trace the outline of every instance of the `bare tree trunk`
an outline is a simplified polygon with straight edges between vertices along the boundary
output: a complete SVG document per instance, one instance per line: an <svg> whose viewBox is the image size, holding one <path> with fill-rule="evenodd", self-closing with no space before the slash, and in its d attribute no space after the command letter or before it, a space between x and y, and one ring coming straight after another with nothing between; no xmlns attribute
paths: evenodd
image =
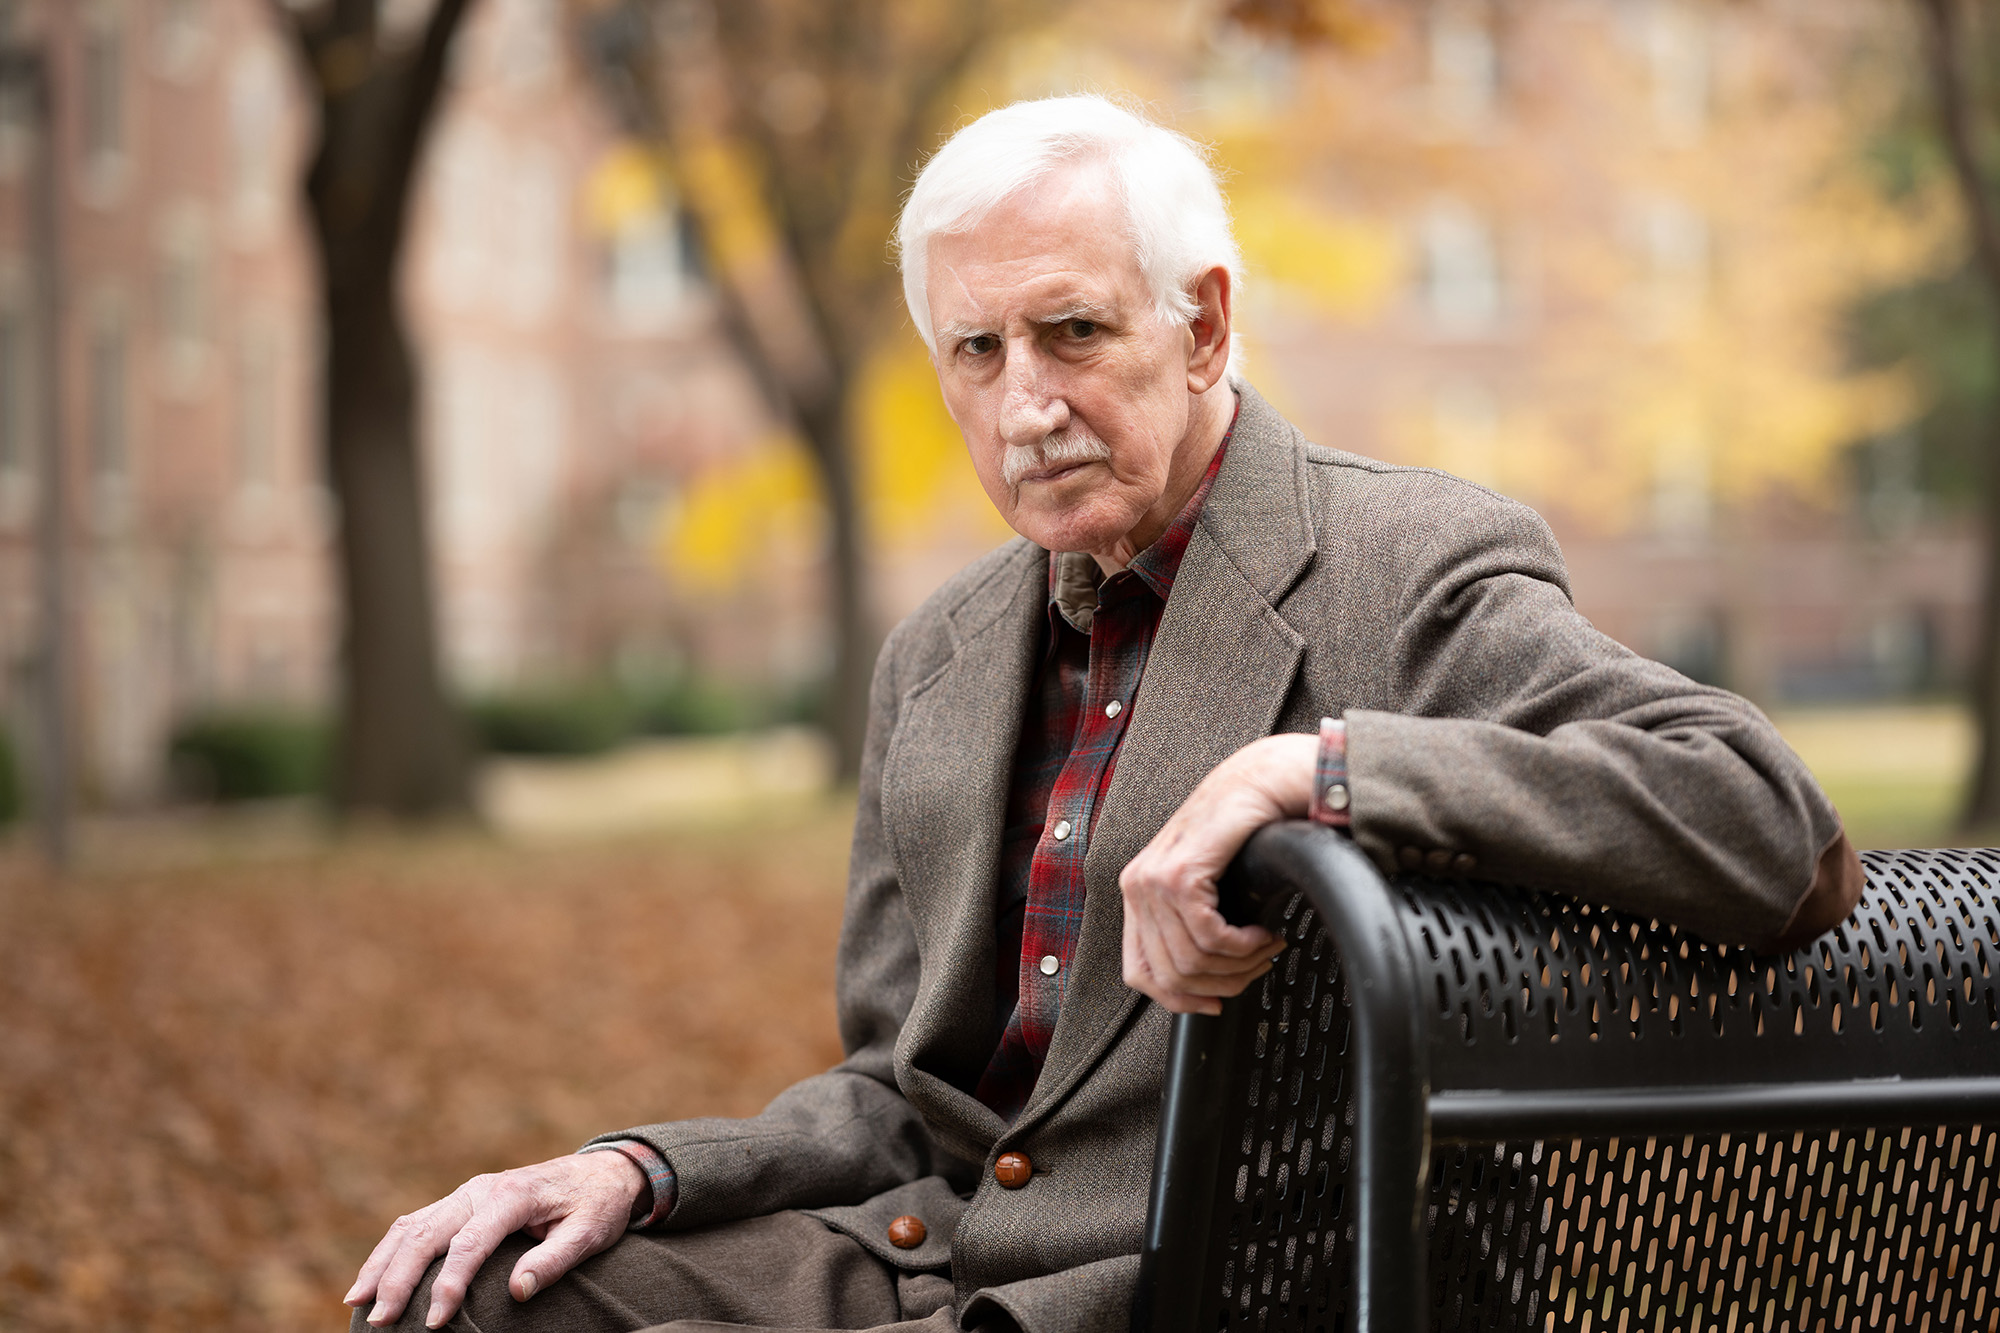
<svg viewBox="0 0 2000 1333"><path fill-rule="evenodd" d="M337 539L344 612L340 732L335 757L335 799L340 809L419 819L469 809L469 749L439 672L432 571L416 422L417 376L395 291L412 178L444 82L445 56L472 0L438 0L419 46L407 53L385 53L377 43L375 0L335 0L294 20L310 69L321 91L321 133L305 187L319 251L326 323L324 428L328 476L339 510Z"/></svg>
<svg viewBox="0 0 2000 1333"><path fill-rule="evenodd" d="M866 580L863 516L856 481L850 410L859 366L900 293L895 269L871 253L857 262L849 229L857 217L868 218L867 246L884 241L911 164L946 115L944 96L1007 18L1018 23L1043 6L1023 0L1002 6L941 6L943 24L911 69L891 69L886 52L898 16L878 0L848 0L813 10L826 23L807 37L780 33L771 4L627 0L602 7L588 32L601 85L626 124L674 160L689 220L704 243L743 233L746 210L771 231L770 245L706 245L725 331L758 383L774 416L797 427L815 466L827 511L830 541L827 575L834 660L824 714L846 776L858 771L868 687L879 642ZM821 130L794 140L735 101L778 70L812 72L830 96ZM717 152L739 154L755 178L755 200L731 196L735 183L703 175L700 165Z"/></svg>
<svg viewBox="0 0 2000 1333"><path fill-rule="evenodd" d="M1940 126L1959 188L1975 262L1993 305L1995 346L2000 349L2000 229L1974 137L1973 110L1960 63L1961 30L1953 0L1916 0L1924 22L1924 45ZM1969 692L1978 732L1978 749L1969 794L1959 821L1965 831L2000 824L2000 423L1989 421L1982 494L1986 553L1977 654Z"/></svg>
<svg viewBox="0 0 2000 1333"><path fill-rule="evenodd" d="M835 393L814 412L802 414L804 432L818 469L829 519L829 584L834 597L829 617L834 638L834 663L822 717L834 742L843 776L858 773L865 729L869 688L878 644L866 591L862 519L852 465L846 393ZM844 377L842 390L852 382Z"/></svg>

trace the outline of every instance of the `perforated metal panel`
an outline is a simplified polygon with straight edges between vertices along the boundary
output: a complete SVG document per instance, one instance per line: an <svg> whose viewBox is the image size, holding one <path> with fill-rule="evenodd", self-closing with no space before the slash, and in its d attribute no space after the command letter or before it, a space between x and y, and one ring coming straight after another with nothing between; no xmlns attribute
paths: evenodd
<svg viewBox="0 0 2000 1333"><path fill-rule="evenodd" d="M1945 1077L1963 1072L1968 1036L2000 1032L2000 918L1993 886L2000 883L2000 861L1992 852L1939 850L1865 854L1870 889L1854 917L1807 948L1781 958L1708 945L1676 929L1607 912L1560 897L1470 884L1401 880L1399 897L1418 962L1437 1005L1430 1037L1430 1072L1434 1089L1654 1086L1670 1066L1672 1081L1715 1084L1843 1077Z"/></svg>
<svg viewBox="0 0 2000 1333"><path fill-rule="evenodd" d="M1541 1329L1594 1330L1712 1329L1804 1333L1808 1330L1989 1329L2000 1327L1996 1138L1990 1129L1876 1131L1514 1144L1444 1150L1434 1156L1429 1209L1432 1328L1483 1330Z"/></svg>
<svg viewBox="0 0 2000 1333"><path fill-rule="evenodd" d="M1348 1093L1349 1008L1337 960L1312 908L1297 896L1284 908L1284 933L1290 945L1273 971L1246 996L1234 1113L1226 1121L1217 1198L1219 1249L1219 1327L1264 1329L1275 1309L1318 1315L1346 1310L1349 1281L1342 1251L1353 1235L1346 1208L1354 1147L1352 1106Z"/></svg>
<svg viewBox="0 0 2000 1333"><path fill-rule="evenodd" d="M1432 1152L1427 1205L1429 1319L1434 1329L2000 1330L2000 1151L1989 1128L1928 1126L1780 1134L1722 1133L1441 1146ZM1841 929L1786 959L1709 946L1671 929L1540 894L1410 879L1393 887L1417 965L1433 1091L1661 1088L2000 1073L2000 858L1989 852L1869 853L1865 903ZM1353 1163L1352 1043L1342 969L1310 903L1295 897L1282 914L1292 949L1237 1010L1239 1029L1210 1243L1210 1308L1196 1321L1201 1328L1339 1330L1350 1327Z"/></svg>

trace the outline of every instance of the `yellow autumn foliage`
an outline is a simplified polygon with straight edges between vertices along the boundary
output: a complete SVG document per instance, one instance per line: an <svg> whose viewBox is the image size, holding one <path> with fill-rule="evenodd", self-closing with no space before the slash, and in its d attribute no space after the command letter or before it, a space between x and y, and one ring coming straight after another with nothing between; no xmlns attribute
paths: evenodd
<svg viewBox="0 0 2000 1333"><path fill-rule="evenodd" d="M586 178L582 193L584 218L595 235L615 235L640 220L660 211L668 190L665 173L657 156L638 144L627 140L606 153Z"/></svg>
<svg viewBox="0 0 2000 1333"><path fill-rule="evenodd" d="M1398 291L1408 263L1400 234L1376 220L1337 216L1311 201L1277 188L1252 188L1237 192L1230 202L1248 281L1276 295L1301 300L1316 310L1354 323L1375 318Z"/></svg>
<svg viewBox="0 0 2000 1333"><path fill-rule="evenodd" d="M775 434L760 439L742 457L703 472L675 502L661 508L655 545L659 564L677 586L691 593L717 595L730 593L763 570L809 556L824 542L825 518L811 461L800 444L789 435Z"/></svg>
<svg viewBox="0 0 2000 1333"><path fill-rule="evenodd" d="M969 525L977 535L1001 541L1009 532L977 482L959 432L944 405L926 348L911 333L880 349L863 370L857 393L853 432L869 538L880 548L920 544L939 535L946 525Z"/></svg>

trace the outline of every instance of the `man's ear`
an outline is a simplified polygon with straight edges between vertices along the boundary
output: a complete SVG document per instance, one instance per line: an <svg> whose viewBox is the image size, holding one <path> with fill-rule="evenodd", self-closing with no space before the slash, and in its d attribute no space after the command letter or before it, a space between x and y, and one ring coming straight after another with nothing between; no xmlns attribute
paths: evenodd
<svg viewBox="0 0 2000 1333"><path fill-rule="evenodd" d="M1203 393L1220 381L1229 363L1232 342L1233 292L1230 273L1226 267L1216 265L1198 278L1192 291L1198 308L1188 326L1191 337L1188 365L1189 390L1197 394Z"/></svg>

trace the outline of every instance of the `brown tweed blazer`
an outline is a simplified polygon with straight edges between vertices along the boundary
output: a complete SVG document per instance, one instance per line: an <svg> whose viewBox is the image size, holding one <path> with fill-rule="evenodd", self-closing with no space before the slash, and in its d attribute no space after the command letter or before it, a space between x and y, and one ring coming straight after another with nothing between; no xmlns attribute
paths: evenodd
<svg viewBox="0 0 2000 1333"><path fill-rule="evenodd" d="M1405 846L1471 851L1491 877L1565 889L1677 921L1721 940L1759 942L1778 936L1840 824L1799 759L1751 704L1636 656L1594 630L1572 607L1558 544L1533 511L1441 472L1395 467L1311 444L1246 386L1234 438L1173 588L1086 861L1086 916L1045 1068L1028 1106L1010 1127L968 1093L991 1052L996 872L1007 782L1046 599L1046 552L1018 539L964 569L889 636L875 675L838 974L844 1063L783 1093L757 1118L695 1120L622 1131L659 1148L679 1174L679 1200L665 1227L683 1229L790 1208L807 1209L905 1269L950 1265L968 1327L1001 1307L1030 1333L1124 1328L1145 1212L1170 1017L1121 983L1119 872L1215 764L1249 741L1275 731L1312 731L1323 714L1348 719L1355 838L1376 855ZM990 1162L1008 1148L1029 1154L1036 1175L1018 1191L997 1187ZM886 1223L905 1211L925 1218L930 1238L913 1252L887 1245Z"/></svg>

